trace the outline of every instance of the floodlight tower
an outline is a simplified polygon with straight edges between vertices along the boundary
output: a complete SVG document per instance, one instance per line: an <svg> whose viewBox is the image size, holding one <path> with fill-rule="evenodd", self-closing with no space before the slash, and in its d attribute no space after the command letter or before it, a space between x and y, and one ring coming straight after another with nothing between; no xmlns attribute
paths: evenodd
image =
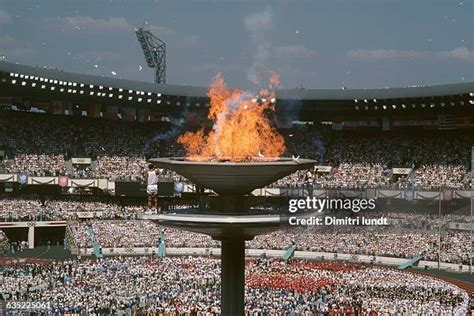
<svg viewBox="0 0 474 316"><path fill-rule="evenodd" d="M135 30L136 35L145 57L145 60L149 68L155 68L155 83L162 84L166 84L166 44L160 39L151 33L151 31L141 27Z"/></svg>

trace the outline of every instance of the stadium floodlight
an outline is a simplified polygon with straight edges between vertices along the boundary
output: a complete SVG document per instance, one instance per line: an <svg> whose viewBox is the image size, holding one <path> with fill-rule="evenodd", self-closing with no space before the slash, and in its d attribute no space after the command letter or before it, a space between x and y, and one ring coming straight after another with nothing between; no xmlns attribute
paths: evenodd
<svg viewBox="0 0 474 316"><path fill-rule="evenodd" d="M58 80L54 80L54 84L58 84Z"/></svg>
<svg viewBox="0 0 474 316"><path fill-rule="evenodd" d="M45 85L41 85L41 89L45 89L46 86Z"/></svg>
<svg viewBox="0 0 474 316"><path fill-rule="evenodd" d="M138 102L141 102L142 100L142 98L138 98Z"/></svg>
<svg viewBox="0 0 474 316"><path fill-rule="evenodd" d="M181 102L176 102L176 105L179 106L181 105Z"/></svg>
<svg viewBox="0 0 474 316"><path fill-rule="evenodd" d="M20 78L24 78L24 75L22 74L20 74Z"/></svg>
<svg viewBox="0 0 474 316"><path fill-rule="evenodd" d="M444 107L446 105L444 104L446 103L442 102L440 103L441 107Z"/></svg>
<svg viewBox="0 0 474 316"><path fill-rule="evenodd" d="M393 109L396 109L397 107L394 103L392 106Z"/></svg>
<svg viewBox="0 0 474 316"><path fill-rule="evenodd" d="M364 99L364 103L368 103L368 100L366 99Z"/></svg>
<svg viewBox="0 0 474 316"><path fill-rule="evenodd" d="M147 102L150 103L151 103L152 100L151 99L147 99Z"/></svg>
<svg viewBox="0 0 474 316"><path fill-rule="evenodd" d="M359 106L356 105L355 108L355 110L359 110Z"/></svg>
<svg viewBox="0 0 474 316"><path fill-rule="evenodd" d="M430 106L431 108L435 108L433 107L437 106L433 103L431 103Z"/></svg>
<svg viewBox="0 0 474 316"><path fill-rule="evenodd" d="M19 77L19 74L17 73L15 73L15 77Z"/></svg>
<svg viewBox="0 0 474 316"><path fill-rule="evenodd" d="M89 85L89 89L90 87L91 89L95 87L93 85Z"/></svg>
<svg viewBox="0 0 474 316"><path fill-rule="evenodd" d="M123 92L123 89L121 88L119 88L119 92Z"/></svg>
<svg viewBox="0 0 474 316"><path fill-rule="evenodd" d="M143 95L144 95L144 91L141 91L140 94Z"/></svg>
<svg viewBox="0 0 474 316"><path fill-rule="evenodd" d="M423 108L427 107L426 106L426 104L422 103L421 106Z"/></svg>
<svg viewBox="0 0 474 316"><path fill-rule="evenodd" d="M136 36L139 43L142 49L147 65L151 68L155 68L155 83L162 84L166 84L166 44L160 39L151 33L151 31L143 28L135 29Z"/></svg>
<svg viewBox="0 0 474 316"><path fill-rule="evenodd" d="M103 88L103 86L99 86L99 89L102 90Z"/></svg>
<svg viewBox="0 0 474 316"><path fill-rule="evenodd" d="M353 100L355 101L353 102L358 103L358 100L356 99Z"/></svg>
<svg viewBox="0 0 474 316"><path fill-rule="evenodd" d="M133 93L133 90L128 90L128 93Z"/></svg>
<svg viewBox="0 0 474 316"><path fill-rule="evenodd" d="M27 75L25 75L25 79L29 79L29 76Z"/></svg>
<svg viewBox="0 0 474 316"><path fill-rule="evenodd" d="M121 99L124 97L121 95L119 95L118 98Z"/></svg>
<svg viewBox="0 0 474 316"><path fill-rule="evenodd" d="M403 104L400 106L404 109L407 107L405 106L407 105Z"/></svg>
<svg viewBox="0 0 474 316"><path fill-rule="evenodd" d="M71 86L74 84L72 82L67 82L69 83L66 85Z"/></svg>
<svg viewBox="0 0 474 316"><path fill-rule="evenodd" d="M90 96L94 95L94 91L91 91L90 94Z"/></svg>
<svg viewBox="0 0 474 316"><path fill-rule="evenodd" d="M80 90L80 94L84 94L84 91L82 90Z"/></svg>
<svg viewBox="0 0 474 316"><path fill-rule="evenodd" d="M153 93L149 92L147 94L148 96L152 96L150 95Z"/></svg>
<svg viewBox="0 0 474 316"><path fill-rule="evenodd" d="M64 92L64 88L62 88L61 87L60 92Z"/></svg>
<svg viewBox="0 0 474 316"><path fill-rule="evenodd" d="M21 85L24 86L26 85L26 82L24 81L22 81Z"/></svg>
<svg viewBox="0 0 474 316"><path fill-rule="evenodd" d="M374 110L378 110L378 106L374 106Z"/></svg>
<svg viewBox="0 0 474 316"><path fill-rule="evenodd" d="M469 100L470 105L471 104L474 104L474 100Z"/></svg>
<svg viewBox="0 0 474 316"><path fill-rule="evenodd" d="M469 94L471 97L474 96L474 92L470 92Z"/></svg>
<svg viewBox="0 0 474 316"><path fill-rule="evenodd" d="M161 104L161 100L157 100L157 104Z"/></svg>
<svg viewBox="0 0 474 316"><path fill-rule="evenodd" d="M129 102L130 101L134 98L130 96L128 98Z"/></svg>
<svg viewBox="0 0 474 316"><path fill-rule="evenodd" d="M37 86L36 85L36 83L34 82L30 85L33 87Z"/></svg>
<svg viewBox="0 0 474 316"><path fill-rule="evenodd" d="M140 95L140 91L136 91L136 94L139 95Z"/></svg>
<svg viewBox="0 0 474 316"><path fill-rule="evenodd" d="M464 101L460 101L459 103L460 105L464 105Z"/></svg>
<svg viewBox="0 0 474 316"><path fill-rule="evenodd" d="M387 108L387 106L385 105L383 105L383 109L386 110Z"/></svg>
<svg viewBox="0 0 474 316"><path fill-rule="evenodd" d="M416 108L416 104L412 104L412 108L415 109Z"/></svg>
<svg viewBox="0 0 474 316"><path fill-rule="evenodd" d="M80 87L84 87L84 84L82 83L81 82Z"/></svg>
<svg viewBox="0 0 474 316"><path fill-rule="evenodd" d="M12 84L16 84L16 80L12 80Z"/></svg>
<svg viewBox="0 0 474 316"><path fill-rule="evenodd" d="M109 87L109 91L113 90L113 88L111 87Z"/></svg>
<svg viewBox="0 0 474 316"><path fill-rule="evenodd" d="M157 96L160 97L163 95L160 93L158 93Z"/></svg>
<svg viewBox="0 0 474 316"><path fill-rule="evenodd" d="M52 91L56 90L55 89L55 87L53 86L49 89Z"/></svg>
<svg viewBox="0 0 474 316"><path fill-rule="evenodd" d="M450 102L451 107L452 106L455 106L455 103L454 102Z"/></svg>
<svg viewBox="0 0 474 316"><path fill-rule="evenodd" d="M71 91L75 94L76 92L77 94L77 90L75 89Z"/></svg>
<svg viewBox="0 0 474 316"><path fill-rule="evenodd" d="M77 86L77 83L76 84L75 82L71 84L75 87Z"/></svg>
<svg viewBox="0 0 474 316"><path fill-rule="evenodd" d="M166 104L169 105L172 103L169 101L167 101Z"/></svg>
<svg viewBox="0 0 474 316"><path fill-rule="evenodd" d="M12 78L15 74L14 73L10 73L10 75Z"/></svg>

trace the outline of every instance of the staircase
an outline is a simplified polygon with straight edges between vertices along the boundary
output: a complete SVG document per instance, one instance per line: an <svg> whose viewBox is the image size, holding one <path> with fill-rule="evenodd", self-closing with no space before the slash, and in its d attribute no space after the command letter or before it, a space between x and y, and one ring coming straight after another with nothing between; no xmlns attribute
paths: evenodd
<svg viewBox="0 0 474 316"><path fill-rule="evenodd" d="M158 253L157 251L158 257L165 257L166 255L165 235L165 234L163 230L162 229L160 236L158 248Z"/></svg>
<svg viewBox="0 0 474 316"><path fill-rule="evenodd" d="M406 269L413 266L418 264L418 263L423 257L420 255L415 255L407 261L398 266L398 269Z"/></svg>
<svg viewBox="0 0 474 316"><path fill-rule="evenodd" d="M91 238L93 245L94 255L98 258L103 258L101 247L96 241L94 230L93 231L92 225L88 225L87 228L88 233Z"/></svg>
<svg viewBox="0 0 474 316"><path fill-rule="evenodd" d="M292 246L291 245L283 255L282 258L286 261L287 261L293 256L296 249L296 247L297 246L293 245Z"/></svg>
<svg viewBox="0 0 474 316"><path fill-rule="evenodd" d="M74 168L72 162L72 160L70 159L66 160L65 161L65 168L68 174L74 174Z"/></svg>
<svg viewBox="0 0 474 316"><path fill-rule="evenodd" d="M96 158L93 158L91 161L91 162L90 166L91 170L96 171L98 170L98 163Z"/></svg>

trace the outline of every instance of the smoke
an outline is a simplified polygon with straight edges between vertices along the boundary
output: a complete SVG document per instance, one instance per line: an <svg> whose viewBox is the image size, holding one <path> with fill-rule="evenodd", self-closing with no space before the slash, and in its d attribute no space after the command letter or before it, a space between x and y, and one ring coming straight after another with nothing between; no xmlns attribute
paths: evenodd
<svg viewBox="0 0 474 316"><path fill-rule="evenodd" d="M244 24L247 31L249 32L252 48L255 53L250 67L247 72L247 77L249 81L256 85L260 84L259 72L265 69L265 65L270 56L271 48L270 36L273 29L273 11L269 6L266 9L260 12L255 12L250 14L244 18Z"/></svg>
<svg viewBox="0 0 474 316"><path fill-rule="evenodd" d="M141 156L145 156L148 154L150 147L153 143L159 142L161 140L169 141L170 140L177 138L180 133L181 132L179 127L175 126L174 126L169 130L165 132L157 133L156 132L155 136L146 143L142 151L142 152Z"/></svg>

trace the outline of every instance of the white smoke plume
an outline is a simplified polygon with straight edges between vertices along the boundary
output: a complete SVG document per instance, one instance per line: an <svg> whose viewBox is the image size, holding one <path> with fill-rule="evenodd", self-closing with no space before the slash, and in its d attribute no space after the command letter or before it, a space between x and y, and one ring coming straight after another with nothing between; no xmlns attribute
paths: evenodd
<svg viewBox="0 0 474 316"><path fill-rule="evenodd" d="M246 29L249 33L252 47L255 52L253 59L252 64L247 73L248 80L254 84L260 84L259 73L264 69L271 52L271 32L273 28L273 11L269 6L265 10L258 12L251 13L244 18L244 24Z"/></svg>

